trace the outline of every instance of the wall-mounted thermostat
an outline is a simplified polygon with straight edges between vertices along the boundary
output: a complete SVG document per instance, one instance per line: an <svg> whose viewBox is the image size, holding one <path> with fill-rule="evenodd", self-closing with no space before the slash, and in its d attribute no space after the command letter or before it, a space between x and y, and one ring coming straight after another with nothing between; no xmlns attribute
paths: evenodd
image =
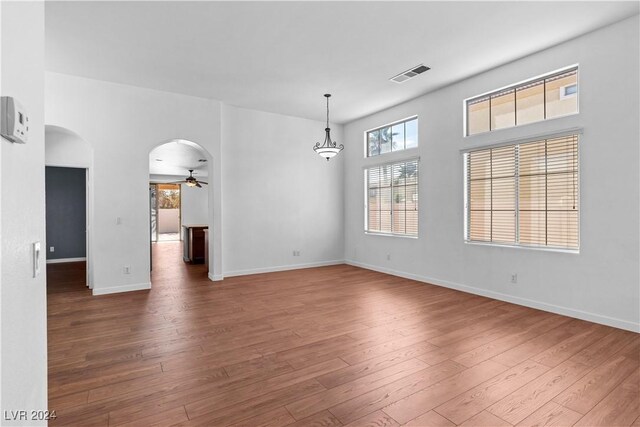
<svg viewBox="0 0 640 427"><path fill-rule="evenodd" d="M29 118L23 106L16 100L12 97L3 97L0 98L0 114L1 118L0 123L0 132L1 136L15 143L25 143L28 141L29 125Z"/></svg>

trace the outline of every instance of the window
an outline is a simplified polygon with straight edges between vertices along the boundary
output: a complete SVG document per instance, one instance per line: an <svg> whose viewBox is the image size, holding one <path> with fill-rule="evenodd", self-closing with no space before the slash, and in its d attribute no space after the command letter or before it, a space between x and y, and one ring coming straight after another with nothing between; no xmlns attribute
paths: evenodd
<svg viewBox="0 0 640 427"><path fill-rule="evenodd" d="M577 134L556 138L471 151L465 154L466 186L466 242L488 242L500 244L545 247L577 250L579 246L578 142Z"/></svg>
<svg viewBox="0 0 640 427"><path fill-rule="evenodd" d="M377 166L365 169L366 191L366 220L365 231L375 233L412 236L417 236L418 232L418 159L413 159L396 163Z"/></svg>
<svg viewBox="0 0 640 427"><path fill-rule="evenodd" d="M484 132L531 123L575 113L579 110L577 98L578 90L577 78L578 68L574 67L568 70L554 73L484 95L472 98L465 102L466 114L466 136Z"/></svg>
<svg viewBox="0 0 640 427"><path fill-rule="evenodd" d="M412 118L366 132L367 150L367 157L377 156L377 155L418 147L417 124L417 117Z"/></svg>

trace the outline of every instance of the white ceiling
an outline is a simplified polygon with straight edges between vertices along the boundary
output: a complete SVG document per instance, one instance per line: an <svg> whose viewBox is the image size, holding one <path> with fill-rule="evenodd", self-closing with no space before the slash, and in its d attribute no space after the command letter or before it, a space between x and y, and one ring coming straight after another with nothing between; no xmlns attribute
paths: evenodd
<svg viewBox="0 0 640 427"><path fill-rule="evenodd" d="M200 162L199 159L206 159L204 152L198 145L189 141L181 140L177 140L159 146L150 152L149 159L149 169L151 175L168 175L186 178L189 174L190 169L194 169L194 176L203 178L207 176L208 167L208 162Z"/></svg>
<svg viewBox="0 0 640 427"><path fill-rule="evenodd" d="M333 93L331 108L333 122L345 122L372 113L638 13L638 2L282 2L62 2L46 1L46 62L47 70L220 100L231 105L284 114L324 120L324 93ZM421 63L433 69L401 85L388 81L390 77Z"/></svg>

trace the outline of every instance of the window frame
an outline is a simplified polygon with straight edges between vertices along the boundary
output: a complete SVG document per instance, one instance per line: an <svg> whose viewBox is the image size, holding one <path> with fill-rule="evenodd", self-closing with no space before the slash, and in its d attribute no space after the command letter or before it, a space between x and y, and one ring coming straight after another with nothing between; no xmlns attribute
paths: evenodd
<svg viewBox="0 0 640 427"><path fill-rule="evenodd" d="M418 115L413 115L408 117L385 124L384 125L375 127L364 131L364 158L368 159L371 158L380 158L380 156L390 155L396 153L405 152L418 149L420 144L418 135L419 133L419 124ZM416 146L409 148L404 148L400 150L392 150L386 153L381 153L373 156L369 154L369 134L373 132L379 131L386 128L392 128L392 127L402 123L404 124L414 120L416 121ZM406 144L406 124L405 126L405 146Z"/></svg>
<svg viewBox="0 0 640 427"><path fill-rule="evenodd" d="M420 220L420 156L412 156L406 158L390 161L372 164L363 166L364 188L364 233L368 235L405 238L412 239L418 239L420 232L419 222ZM416 231L415 235L406 233L406 228L404 233L385 232L369 230L369 170L373 168L379 168L385 166L390 166L393 174L393 167L398 164L404 163L416 161L417 171L416 188L418 196L418 203L416 225ZM391 200L390 206L391 220L390 219L393 228L393 200ZM393 196L393 184L389 188Z"/></svg>
<svg viewBox="0 0 640 427"><path fill-rule="evenodd" d="M580 110L580 77L579 62L562 68L527 79L476 95L467 98L463 100L463 137L467 138L490 133L506 129L510 129L528 125L571 116L579 114ZM544 82L545 80L558 75L564 74L571 71L576 71L576 82L577 90L575 94L572 94L560 99L566 99L576 96L576 111L569 113L548 118L546 116L541 120L520 124L517 123L517 102L514 108L515 121L515 125L496 129L491 129L471 134L469 134L469 124L468 120L469 116L468 109L469 102L482 98L491 98L499 93L506 92L513 90L515 94L519 88L534 84L540 81ZM546 89L543 89L544 96L546 97ZM491 120L491 114L489 111L489 120Z"/></svg>
<svg viewBox="0 0 640 427"><path fill-rule="evenodd" d="M581 235L582 237L581 228L582 209L581 198L581 144L583 131L582 128L573 128L562 132L550 133L512 140L460 150L463 155L463 210L463 240L465 244L483 246L521 249L572 254L579 254L582 246ZM512 243L504 243L469 239L470 203L470 191L467 162L468 154L472 152L510 146L515 146L518 152L521 145L570 136L576 136L576 162L577 166L576 177L576 196L579 206L577 218L577 248L528 244L516 242ZM519 212L519 201L518 188L516 187L515 203L516 227L519 222L518 220ZM520 178L519 171L515 178L517 183ZM516 235L519 241L519 230L516 228Z"/></svg>

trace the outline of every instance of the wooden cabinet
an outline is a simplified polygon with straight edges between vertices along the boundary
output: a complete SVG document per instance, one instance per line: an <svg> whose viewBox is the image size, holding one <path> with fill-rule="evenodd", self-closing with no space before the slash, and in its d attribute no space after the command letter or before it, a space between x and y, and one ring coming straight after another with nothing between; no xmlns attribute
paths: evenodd
<svg viewBox="0 0 640 427"><path fill-rule="evenodd" d="M206 246L206 240L205 231L209 227L206 225L183 225L184 231L184 236L183 261L195 264L205 263L206 254L205 250Z"/></svg>

